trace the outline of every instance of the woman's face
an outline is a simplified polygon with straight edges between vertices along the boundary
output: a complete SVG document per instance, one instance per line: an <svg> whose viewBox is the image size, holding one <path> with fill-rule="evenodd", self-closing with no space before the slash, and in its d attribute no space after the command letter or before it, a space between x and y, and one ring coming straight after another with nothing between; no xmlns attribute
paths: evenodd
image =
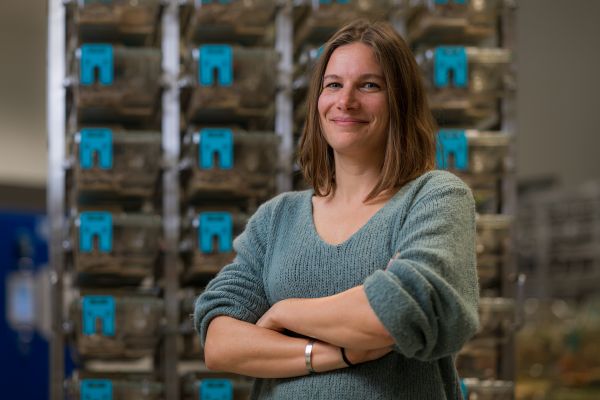
<svg viewBox="0 0 600 400"><path fill-rule="evenodd" d="M371 154L382 154L385 147L389 120L389 112L386 87L383 72L370 47L360 42L350 44L339 47L332 53L326 68L323 80L323 88L318 100L318 110L322 129L328 143L337 153L350 155Z"/></svg>

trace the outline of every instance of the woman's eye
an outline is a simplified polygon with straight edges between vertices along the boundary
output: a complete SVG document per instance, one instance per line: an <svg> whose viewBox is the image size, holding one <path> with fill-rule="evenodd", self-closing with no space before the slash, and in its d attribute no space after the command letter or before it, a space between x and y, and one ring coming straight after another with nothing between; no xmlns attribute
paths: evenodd
<svg viewBox="0 0 600 400"><path fill-rule="evenodd" d="M341 86L341 84L337 82L330 82L325 85L326 88L340 88Z"/></svg>
<svg viewBox="0 0 600 400"><path fill-rule="evenodd" d="M373 82L365 82L363 86L368 89L379 89L380 87L379 85Z"/></svg>

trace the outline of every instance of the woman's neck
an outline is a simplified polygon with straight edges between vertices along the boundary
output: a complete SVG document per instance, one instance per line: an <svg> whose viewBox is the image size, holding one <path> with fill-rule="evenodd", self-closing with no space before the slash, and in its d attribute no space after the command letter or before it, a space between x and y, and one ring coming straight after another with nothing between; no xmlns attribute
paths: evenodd
<svg viewBox="0 0 600 400"><path fill-rule="evenodd" d="M374 160L359 160L336 156L335 161L336 189L334 195L329 199L344 204L362 204L367 196L375 186L380 176L381 166L382 161Z"/></svg>

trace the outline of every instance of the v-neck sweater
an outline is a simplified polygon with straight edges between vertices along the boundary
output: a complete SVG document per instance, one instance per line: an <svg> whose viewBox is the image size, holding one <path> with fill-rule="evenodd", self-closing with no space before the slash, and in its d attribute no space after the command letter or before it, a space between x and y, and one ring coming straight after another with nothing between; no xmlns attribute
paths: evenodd
<svg viewBox="0 0 600 400"><path fill-rule="evenodd" d="M243 233L234 240L235 259L212 280L196 301L194 320L204 346L209 323L217 316L224 315L254 324L275 302L289 298L313 298L329 296L363 284L370 306L395 341L394 351L377 360L334 371L284 379L256 379L251 399L394 399L421 400L460 399L460 390L453 357L478 328L478 288L475 245L475 205L471 191L459 178L445 171L430 171L405 185L357 231L342 243L335 245L324 242L317 232L313 221L312 190L283 193L263 204L249 220Z"/></svg>

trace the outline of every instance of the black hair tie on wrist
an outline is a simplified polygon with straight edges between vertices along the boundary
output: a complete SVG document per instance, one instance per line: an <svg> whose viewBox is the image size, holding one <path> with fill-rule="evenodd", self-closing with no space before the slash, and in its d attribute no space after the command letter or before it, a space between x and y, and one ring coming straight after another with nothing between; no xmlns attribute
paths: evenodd
<svg viewBox="0 0 600 400"><path fill-rule="evenodd" d="M345 348L343 347L341 347L341 353L343 361L345 362L348 367L354 366L354 364L350 362L346 355Z"/></svg>

